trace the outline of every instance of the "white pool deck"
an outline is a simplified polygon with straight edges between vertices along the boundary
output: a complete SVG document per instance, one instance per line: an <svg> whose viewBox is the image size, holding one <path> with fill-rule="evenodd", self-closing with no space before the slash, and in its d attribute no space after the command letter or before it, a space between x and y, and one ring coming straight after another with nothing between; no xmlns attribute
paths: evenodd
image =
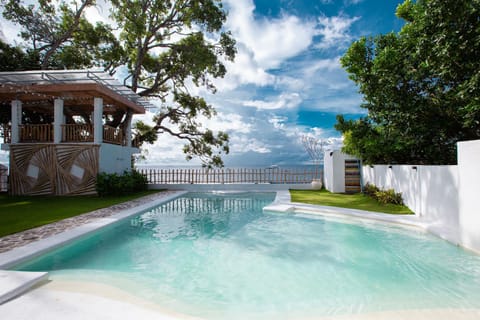
<svg viewBox="0 0 480 320"><path fill-rule="evenodd" d="M76 283L59 281L49 281L47 272L24 272L0 270L0 314L2 319L46 319L50 320L63 319L171 319L194 319L194 318L163 309L151 303L140 299L131 294L109 286L85 282ZM459 244L459 235L452 231L454 229L423 220L416 215L391 215L350 209L291 203L289 191L277 191L276 199L272 204L264 208L264 211L285 214L310 215L393 224L410 228L417 228L436 235L455 244ZM61 233L0 254L0 269L5 269L39 255L53 248L61 246L98 229L114 223L184 194L186 191L178 191L133 208L120 211L107 218L100 218L88 223ZM361 320L382 319L396 320L407 319L458 319L463 320L480 319L480 310L440 309L442 310L417 310L388 312L321 318L322 319L357 319Z"/></svg>

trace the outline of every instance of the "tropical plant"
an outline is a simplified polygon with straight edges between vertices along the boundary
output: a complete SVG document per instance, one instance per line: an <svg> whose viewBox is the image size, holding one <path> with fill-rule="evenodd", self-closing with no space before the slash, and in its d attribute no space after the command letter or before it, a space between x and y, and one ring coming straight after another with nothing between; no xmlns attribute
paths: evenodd
<svg viewBox="0 0 480 320"><path fill-rule="evenodd" d="M99 196L117 196L126 195L138 192L147 190L147 178L139 172L133 170L130 172L125 172L121 175L114 173L107 173L103 172L97 175L96 184L96 189Z"/></svg>
<svg viewBox="0 0 480 320"><path fill-rule="evenodd" d="M362 158L365 163L451 164L456 163L456 142L480 138L480 40L479 16L480 10L480 0L429 0L417 1L407 0L397 7L397 16L406 21L399 33L390 33L373 37L364 37L353 43L341 60L350 77L358 86L364 102L361 106L368 110L368 115L357 120L347 120L342 116L337 117L336 129L344 134L344 151Z"/></svg>

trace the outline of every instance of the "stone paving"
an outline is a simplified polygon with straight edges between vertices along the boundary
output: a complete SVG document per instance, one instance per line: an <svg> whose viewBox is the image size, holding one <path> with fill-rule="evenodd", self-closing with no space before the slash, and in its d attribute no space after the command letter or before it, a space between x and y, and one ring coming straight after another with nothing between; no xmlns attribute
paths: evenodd
<svg viewBox="0 0 480 320"><path fill-rule="evenodd" d="M165 191L143 197L123 203L117 204L110 207L100 209L77 216L58 221L57 222L20 232L0 238L0 253L25 245L32 242L37 241L73 228L92 221L96 219L110 216L121 210L128 209L161 198L169 196L175 193L175 191Z"/></svg>

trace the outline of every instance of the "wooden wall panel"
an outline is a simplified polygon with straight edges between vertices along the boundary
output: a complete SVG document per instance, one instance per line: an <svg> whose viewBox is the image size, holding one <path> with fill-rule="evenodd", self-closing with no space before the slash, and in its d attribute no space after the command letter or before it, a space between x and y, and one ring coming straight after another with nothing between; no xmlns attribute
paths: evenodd
<svg viewBox="0 0 480 320"><path fill-rule="evenodd" d="M10 193L14 195L79 195L96 194L95 186L98 169L99 145L49 144L20 144L18 145L10 145L10 162L11 174Z"/></svg>

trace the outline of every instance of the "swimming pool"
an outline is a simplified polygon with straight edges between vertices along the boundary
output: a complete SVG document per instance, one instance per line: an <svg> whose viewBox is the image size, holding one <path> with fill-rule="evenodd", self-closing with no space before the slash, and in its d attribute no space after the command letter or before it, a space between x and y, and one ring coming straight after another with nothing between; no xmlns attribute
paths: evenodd
<svg viewBox="0 0 480 320"><path fill-rule="evenodd" d="M480 257L464 251L446 242L420 232L372 223L297 215L263 213L262 208L273 201L275 194L191 194L176 199L17 267L17 270L49 271L52 280L83 280L103 283L118 287L167 308L191 315L212 319L238 319L251 318L266 319L313 317L380 311L412 309L461 308L480 308Z"/></svg>

